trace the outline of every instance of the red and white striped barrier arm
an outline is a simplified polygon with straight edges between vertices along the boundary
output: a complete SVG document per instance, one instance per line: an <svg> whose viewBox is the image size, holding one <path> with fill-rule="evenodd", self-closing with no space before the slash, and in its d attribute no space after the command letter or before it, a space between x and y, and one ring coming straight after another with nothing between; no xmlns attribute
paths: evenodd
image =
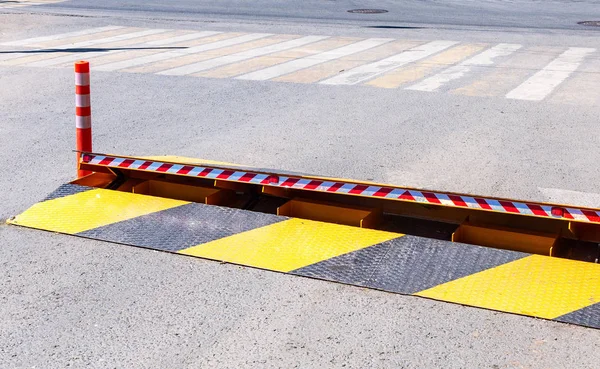
<svg viewBox="0 0 600 369"><path fill-rule="evenodd" d="M206 166L178 164L173 163L89 153L83 153L82 158L82 164L94 165L117 169L127 169L132 170L220 180L310 191L345 194L364 197L393 199L399 201L452 207L476 209L486 211L570 220L580 222L600 224L600 210L548 204L516 201L507 199L487 198L469 195L426 191L397 187L347 182L335 180L312 178L264 173L243 169L210 167Z"/></svg>

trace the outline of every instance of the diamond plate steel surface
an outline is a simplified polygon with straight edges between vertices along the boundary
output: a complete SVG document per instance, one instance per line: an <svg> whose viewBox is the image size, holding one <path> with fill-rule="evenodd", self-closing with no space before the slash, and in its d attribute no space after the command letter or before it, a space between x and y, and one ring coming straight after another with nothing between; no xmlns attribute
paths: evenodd
<svg viewBox="0 0 600 369"><path fill-rule="evenodd" d="M90 187L67 183L62 185L43 199L42 201L46 201L63 197L87 191L94 189Z"/></svg>
<svg viewBox="0 0 600 369"><path fill-rule="evenodd" d="M570 313L557 318L555 320L563 322L586 326L600 329L600 302L594 304L589 306Z"/></svg>
<svg viewBox="0 0 600 369"><path fill-rule="evenodd" d="M524 257L529 254L505 250L494 249L471 245L455 243L412 236L405 236L331 259L294 271L295 274L336 281L405 294L410 294Z"/></svg>
<svg viewBox="0 0 600 369"><path fill-rule="evenodd" d="M453 280L528 256L524 253L490 248L411 236L393 240L391 247L366 285L370 287L398 293L410 294Z"/></svg>
<svg viewBox="0 0 600 369"><path fill-rule="evenodd" d="M301 268L291 272L293 274L309 277L322 279L349 284L364 286L375 272L394 241L386 241L373 246L362 249L352 252Z"/></svg>
<svg viewBox="0 0 600 369"><path fill-rule="evenodd" d="M426 238L285 217L248 211L66 184L60 187L45 199L15 218L14 224L66 233L102 240L186 254L316 278L404 294L411 294L451 302L549 319L596 328L600 327L600 265Z"/></svg>
<svg viewBox="0 0 600 369"><path fill-rule="evenodd" d="M416 293L416 295L450 302L548 319L554 319L591 305L600 301L600 264L590 263L539 255L529 255L529 256L458 279Z"/></svg>
<svg viewBox="0 0 600 369"><path fill-rule="evenodd" d="M289 272L328 259L390 240L404 235L395 233L302 219L294 218L288 220L203 244L179 252L184 254L283 272Z"/></svg>
<svg viewBox="0 0 600 369"><path fill-rule="evenodd" d="M178 251L183 249L282 221L289 218L269 214L257 213L236 209L193 203L161 211L79 233L80 236L114 242L168 251Z"/></svg>

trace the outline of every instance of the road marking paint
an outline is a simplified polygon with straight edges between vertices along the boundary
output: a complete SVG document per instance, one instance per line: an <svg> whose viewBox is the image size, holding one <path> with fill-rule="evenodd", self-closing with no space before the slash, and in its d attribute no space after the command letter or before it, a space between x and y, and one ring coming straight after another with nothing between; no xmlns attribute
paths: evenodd
<svg viewBox="0 0 600 369"><path fill-rule="evenodd" d="M195 64L202 61L215 59L224 56L275 44L286 41L297 36L289 35L279 35L277 36L264 38L253 41L199 53L182 56L177 58L169 59L161 63L152 64L152 71L155 73L164 71L187 65ZM130 69L125 69L124 72L130 72Z"/></svg>
<svg viewBox="0 0 600 369"><path fill-rule="evenodd" d="M128 60L119 62L106 64L94 69L96 70L111 71L152 63L186 55L193 54L239 44L271 36L271 34L261 33L254 33L197 46L181 50L175 50L161 53Z"/></svg>
<svg viewBox="0 0 600 369"><path fill-rule="evenodd" d="M435 91L444 85L452 81L462 78L472 70L475 66L489 66L494 64L494 59L500 57L507 56L511 54L522 47L522 45L516 44L499 44L459 64L448 68L439 73L424 80L414 85L407 87L408 90L429 91L427 92Z"/></svg>
<svg viewBox="0 0 600 369"><path fill-rule="evenodd" d="M173 31L165 33L148 36L136 39L121 41L108 44L102 44L103 48L114 48L117 50L111 50L107 52L103 52L98 55L87 53L72 54L64 59L64 63L56 63L52 66L63 67L69 67L73 61L83 59L90 61L94 67L100 65L141 56L162 52L169 50L168 44L161 46L148 46L148 41L157 40L163 41L176 38L182 31Z"/></svg>
<svg viewBox="0 0 600 369"><path fill-rule="evenodd" d="M412 41L403 40L392 42L348 56L311 67L289 74L277 78L272 81L299 83L314 83L341 73L367 63L382 59L420 44L418 41Z"/></svg>
<svg viewBox="0 0 600 369"><path fill-rule="evenodd" d="M565 81L551 96L550 101L565 104L598 106L600 99L600 58L587 58L573 74L570 78Z"/></svg>
<svg viewBox="0 0 600 369"><path fill-rule="evenodd" d="M388 88L396 88L404 84L416 81L423 78L427 75L459 62L465 58L483 49L486 46L482 44L462 44L449 49L420 62L386 73L381 76L366 83L365 84L377 87Z"/></svg>
<svg viewBox="0 0 600 369"><path fill-rule="evenodd" d="M112 50L109 48L117 46L112 45L113 42L128 40L133 40L133 43L137 43L139 38L141 38L145 36L159 34L167 32L167 30L158 29L160 30L150 30L135 32L130 34L117 36L107 39L102 43L95 44L95 47L105 50L97 51L93 51L82 53L70 53L61 57L53 57L51 54L49 58L37 62L29 63L28 66L35 67L47 67L52 66L70 61L75 61L84 58L90 58L94 56L105 55L109 53L119 52L123 50Z"/></svg>
<svg viewBox="0 0 600 369"><path fill-rule="evenodd" d="M71 63L78 60L84 60L93 61L94 66L102 64L106 60L125 58L129 58L138 52L161 52L165 49L141 50L135 48L143 49L146 42L152 40L159 40L172 37L173 34L178 34L178 31L170 31L168 32L153 34L136 38L95 45L99 48L106 49L101 51L93 52L92 51L80 53L59 53L64 56L54 58L38 63L32 63L28 66L48 66L70 66Z"/></svg>
<svg viewBox="0 0 600 369"><path fill-rule="evenodd" d="M30 56L35 53L37 55L37 53L47 55L56 53L57 56L63 55L69 51L62 51L79 47L92 46L88 43L99 38L103 40L97 43L104 42L104 38L112 37L116 35L120 35L130 33L134 31L142 30L139 28L131 28L122 28L109 31L105 31L86 36L74 37L67 39L53 42L53 46L40 46L36 49L32 50L25 50L21 52L0 55L0 61L6 60L10 60L26 56ZM40 43L39 45L48 44L47 43ZM94 40L90 40L91 37Z"/></svg>
<svg viewBox="0 0 600 369"><path fill-rule="evenodd" d="M61 56L73 54L74 49L83 48L93 46L97 47L103 44L145 36L146 35L166 32L166 30L142 30L134 32L129 32L132 30L140 30L136 28L131 28L129 29L123 29L109 32L114 34L109 37L103 37L98 39L81 41L74 43L68 43L57 46L50 49L42 49L25 51L22 53L13 54L8 57L0 54L0 60L5 60L20 59L13 62L8 63L8 65L18 65L37 60L44 60L56 58ZM36 66L46 66L44 65L33 65ZM106 32L103 36L107 36ZM98 51L97 53L91 55L97 55ZM106 52L105 50L100 53Z"/></svg>
<svg viewBox="0 0 600 369"><path fill-rule="evenodd" d="M137 73L153 73L202 60L206 58L207 53L200 53L196 54L192 54L168 59L123 69L119 70L122 72ZM194 40L176 43L168 46L174 47L178 47L182 46L188 48L190 47L204 45L224 40L231 39L245 35L245 33L221 33L198 40ZM238 45L234 45L217 50L229 49ZM194 45L190 45L191 42Z"/></svg>
<svg viewBox="0 0 600 369"><path fill-rule="evenodd" d="M206 32L194 32L188 33L191 31L181 31L186 33L179 36L170 38L168 39L152 41L147 43L147 45L154 46L158 46L167 45L179 42L190 41L200 39L208 36L207 35Z"/></svg>
<svg viewBox="0 0 600 369"><path fill-rule="evenodd" d="M321 84L338 85L351 85L360 83L384 73L424 58L437 53L445 49L458 43L454 41L433 41L410 49L398 54L373 63L368 64L358 67L326 80L320 82Z"/></svg>
<svg viewBox="0 0 600 369"><path fill-rule="evenodd" d="M215 78L222 78L233 77L287 62L291 60L313 55L360 40L355 38L332 38L305 45L304 46L259 57L217 68L196 74L196 76Z"/></svg>
<svg viewBox="0 0 600 369"><path fill-rule="evenodd" d="M361 249L403 236L399 234L375 230L301 219L291 219L243 232L178 251L178 253L273 270L287 272L344 254Z"/></svg>
<svg viewBox="0 0 600 369"><path fill-rule="evenodd" d="M150 29L135 27L122 27L122 28L86 35L57 40L52 40L38 43L38 48L49 49L56 49L80 47L84 47L101 43L110 42L115 41L111 38L118 36L127 35L135 32L146 31Z"/></svg>
<svg viewBox="0 0 600 369"><path fill-rule="evenodd" d="M541 47L531 47L523 50L520 50L512 55L505 61L499 64L487 72L480 76L470 84L450 91L450 93L454 94L470 96L485 96L489 97L498 96L503 96L544 65L556 57L562 50L557 48Z"/></svg>
<svg viewBox="0 0 600 369"><path fill-rule="evenodd" d="M266 80L274 78L322 63L333 60L381 45L393 41L393 39L372 38L364 40L332 50L321 53L316 55L290 61L286 63L278 65L254 72L237 77L238 79L251 80Z"/></svg>
<svg viewBox="0 0 600 369"><path fill-rule="evenodd" d="M102 27L87 29L79 31L47 36L26 39L2 43L1 45L10 46L37 46L37 43L42 42L48 41L61 40L67 38L89 35L102 32L116 30L126 28L121 26L105 26L107 27Z"/></svg>
<svg viewBox="0 0 600 369"><path fill-rule="evenodd" d="M0 9L6 9L26 7L40 5L44 5L66 1L67 0L42 0L32 1L24 0L20 0L15 2L0 3Z"/></svg>
<svg viewBox="0 0 600 369"><path fill-rule="evenodd" d="M563 53L541 70L506 95L507 98L514 99L536 101L542 100L550 94L553 90L570 76L579 66L586 56L596 51L594 48L585 48L571 47Z"/></svg>
<svg viewBox="0 0 600 369"><path fill-rule="evenodd" d="M170 75L183 75L195 73L245 60L286 50L301 46L328 38L328 36L307 36L267 46L220 57L197 63L167 70L159 73L159 74Z"/></svg>

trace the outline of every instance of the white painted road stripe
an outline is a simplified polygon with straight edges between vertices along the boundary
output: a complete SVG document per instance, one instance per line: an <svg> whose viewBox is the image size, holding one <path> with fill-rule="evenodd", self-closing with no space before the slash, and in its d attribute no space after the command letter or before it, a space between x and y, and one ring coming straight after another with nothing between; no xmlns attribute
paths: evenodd
<svg viewBox="0 0 600 369"><path fill-rule="evenodd" d="M486 66L493 65L495 58L509 55L522 47L522 45L516 44L499 44L457 65L448 68L439 73L428 78L412 86L406 88L407 90L434 91L449 82L461 78L465 75L470 72L473 66Z"/></svg>
<svg viewBox="0 0 600 369"><path fill-rule="evenodd" d="M25 65L32 66L50 66L57 65L82 59L89 59L94 57L101 56L110 55L130 51L130 49L117 49L107 51L91 52L72 54L67 55L53 59L30 63ZM167 38L168 39L159 40L165 45L180 42L179 35L175 37ZM205 37L221 33L219 32L200 32L194 35L198 36L196 38ZM137 46L149 45L149 43L142 43ZM203 36L199 36L200 34Z"/></svg>
<svg viewBox="0 0 600 369"><path fill-rule="evenodd" d="M146 45L157 46L166 45L181 42L194 40L221 33L223 32L209 32L203 31L205 32L196 32L188 34L177 36L171 38L160 40L151 41L146 43Z"/></svg>
<svg viewBox="0 0 600 369"><path fill-rule="evenodd" d="M116 42L145 36L167 32L169 30L163 29L152 29L148 30L144 30L128 33L118 35L104 38L86 41L83 41L71 44L62 45L52 48L55 49L68 49L73 48L86 47L105 43Z"/></svg>
<svg viewBox="0 0 600 369"><path fill-rule="evenodd" d="M35 44L41 42L63 39L73 37L93 34L113 30L125 28L120 26L106 26L108 27L103 27L87 29L85 30L66 33L48 36L39 37L20 40L10 42L2 43L2 45L9 46L22 46L26 45Z"/></svg>
<svg viewBox="0 0 600 369"><path fill-rule="evenodd" d="M169 30L159 29L152 30L146 30L123 34L115 36L92 40L79 42L70 44L65 44L50 48L51 50L68 52L69 49L87 47L105 43L121 41L144 36L166 32ZM9 57L0 56L0 60L8 60L18 58L23 56L35 54L36 50L31 50L26 53L9 54ZM48 60L45 60L38 63L26 64L29 66L42 66L53 65L51 64L44 64L43 62ZM39 49L43 52L48 49ZM101 53L105 54L106 52ZM55 59L48 59L53 60Z"/></svg>
<svg viewBox="0 0 600 369"><path fill-rule="evenodd" d="M328 79L321 82L321 84L338 85L353 85L372 78L389 71L419 60L439 52L458 43L455 41L434 41L410 49L403 52L381 60L372 63L357 67Z"/></svg>
<svg viewBox="0 0 600 369"><path fill-rule="evenodd" d="M327 36L307 36L301 38L287 41L276 44L249 50L208 60L163 71L157 74L166 75L186 75L238 62L265 55L290 49L319 41L330 37Z"/></svg>
<svg viewBox="0 0 600 369"><path fill-rule="evenodd" d="M176 50L140 57L118 62L110 63L99 66L94 70L112 71L152 63L178 57L226 47L251 41L270 36L273 34L258 33L254 33L219 41L180 50Z"/></svg>
<svg viewBox="0 0 600 369"><path fill-rule="evenodd" d="M266 80L274 78L316 65L357 53L393 41L393 39L371 38L318 54L294 60L240 76L236 79L253 80Z"/></svg>
<svg viewBox="0 0 600 369"><path fill-rule="evenodd" d="M112 50L109 46L105 51L101 51L95 52L93 51L81 53L75 53L54 58L25 64L32 67L46 67L87 58L103 55L107 55L120 52L127 51L125 50L116 49ZM106 42L113 42L136 38L161 33L167 32L167 30L150 30L148 31L142 31L124 35L114 36L113 40ZM122 38L115 40L118 37ZM155 31L157 32L150 32Z"/></svg>
<svg viewBox="0 0 600 369"><path fill-rule="evenodd" d="M564 52L542 69L506 95L506 98L523 100L540 101L550 94L554 89L570 76L579 66L586 56L596 51L594 48L580 48L572 47Z"/></svg>

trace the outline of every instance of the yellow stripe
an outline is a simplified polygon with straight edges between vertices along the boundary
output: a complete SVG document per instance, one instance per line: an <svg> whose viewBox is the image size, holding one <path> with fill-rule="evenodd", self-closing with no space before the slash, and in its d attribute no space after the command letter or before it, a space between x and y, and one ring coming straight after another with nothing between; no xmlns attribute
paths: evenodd
<svg viewBox="0 0 600 369"><path fill-rule="evenodd" d="M371 49L352 55L318 65L273 79L272 81L300 83L313 83L335 75L367 63L388 57L420 44L418 41L412 41L400 40Z"/></svg>
<svg viewBox="0 0 600 369"><path fill-rule="evenodd" d="M43 48L50 48L55 46L59 46L71 44L80 42L98 40L110 37L117 36L144 30L148 30L146 28L132 27L128 27L126 28L106 31L102 32L79 36L72 37L64 39L52 40L47 41L35 44L36 45ZM89 46L94 48L95 46Z"/></svg>
<svg viewBox="0 0 600 369"><path fill-rule="evenodd" d="M2 62L3 65L22 65L44 60L51 59L76 53L76 51L70 51L62 52L56 51L58 52L41 52L26 56L5 61ZM103 34L107 37L106 34L113 33L115 34L111 36L124 34L142 30L144 29L128 28L126 32L117 32L122 30L109 31L95 34L77 37L82 39L82 41L86 41L96 35ZM117 46L116 43L102 43L91 46L88 48L107 48ZM138 39L131 39L120 43L121 45L138 43ZM69 39L55 40L64 42L56 44L60 45L67 44ZM72 65L72 63L64 63L68 65ZM72 41L68 43L73 43L76 41Z"/></svg>
<svg viewBox="0 0 600 369"><path fill-rule="evenodd" d="M543 318L552 319L593 304L600 301L600 265L596 264L537 255L527 257L416 293L416 295L451 302Z"/></svg>
<svg viewBox="0 0 600 369"><path fill-rule="evenodd" d="M259 228L179 251L179 253L283 272L287 272L350 252L354 251L402 236L401 234L299 219L292 219Z"/></svg>
<svg viewBox="0 0 600 369"><path fill-rule="evenodd" d="M395 88L401 85L418 80L437 71L456 63L477 52L483 49L486 46L482 44L463 44L434 56L426 60L404 68L393 71L371 81L365 84L373 86L385 88Z"/></svg>
<svg viewBox="0 0 600 369"><path fill-rule="evenodd" d="M212 58L213 56L207 52L192 54L179 57L175 57L157 62L142 65L123 69L119 71L122 71L136 73L153 73L208 59ZM184 41L183 42L169 45L171 47L194 47L241 36L246 35L246 33L223 33L194 40Z"/></svg>
<svg viewBox="0 0 600 369"><path fill-rule="evenodd" d="M90 61L92 68L100 65L134 58L163 52L171 50L165 48L170 47L170 45L165 45L157 47L141 45L139 50L132 46L131 50L126 50L123 52L118 52L113 54L103 55L92 57L87 57L86 60ZM125 48L128 46L142 44L147 42L161 40L191 33L188 31L173 31L148 36L104 44L100 44L94 47L109 49L107 51L111 51L110 49ZM69 62L65 63L59 64L55 67L63 67L72 66L73 62Z"/></svg>
<svg viewBox="0 0 600 369"><path fill-rule="evenodd" d="M236 63L197 74L195 76L215 78L224 78L236 76L283 63L287 62L291 60L316 54L343 46L361 40L356 38L332 38L306 45L296 48Z"/></svg>
<svg viewBox="0 0 600 369"><path fill-rule="evenodd" d="M74 234L95 228L159 211L187 204L188 202L101 189L96 189L80 193L38 203L11 221L12 224L62 233Z"/></svg>

